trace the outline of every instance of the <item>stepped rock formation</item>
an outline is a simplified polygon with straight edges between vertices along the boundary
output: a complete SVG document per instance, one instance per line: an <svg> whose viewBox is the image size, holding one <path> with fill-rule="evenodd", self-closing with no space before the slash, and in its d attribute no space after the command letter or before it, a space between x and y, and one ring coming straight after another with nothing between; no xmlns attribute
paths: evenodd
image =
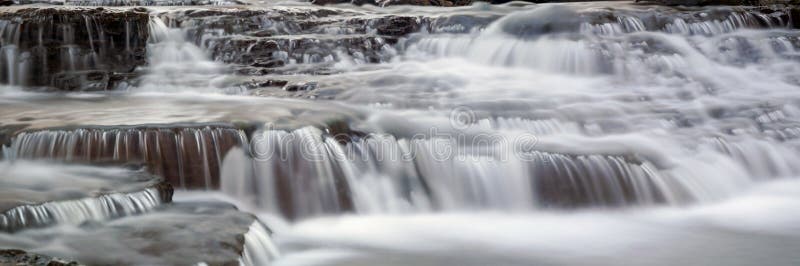
<svg viewBox="0 0 800 266"><path fill-rule="evenodd" d="M65 8L43 7L17 7L3 9L0 13L0 28L3 32L0 46L3 63L0 78L3 83L15 85L36 86L50 86L63 90L104 90L113 89L119 81L125 79L138 66L144 64L146 40L149 34L147 25L149 16L146 10L137 8L116 9L110 8L87 8L73 7Z"/></svg>
<svg viewBox="0 0 800 266"><path fill-rule="evenodd" d="M89 265L547 265L795 265L800 227L800 181L800 15L794 1L751 1L740 7L736 1L692 1L545 3L515 2L499 5L457 0L262 1L258 0L21 0L0 9L0 245L0 262L45 263L83 263Z"/></svg>

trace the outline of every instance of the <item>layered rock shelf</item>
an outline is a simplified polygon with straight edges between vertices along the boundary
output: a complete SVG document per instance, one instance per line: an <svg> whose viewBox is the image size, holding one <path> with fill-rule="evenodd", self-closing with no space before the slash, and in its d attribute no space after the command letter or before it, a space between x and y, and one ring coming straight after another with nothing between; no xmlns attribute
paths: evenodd
<svg viewBox="0 0 800 266"><path fill-rule="evenodd" d="M29 86L47 86L69 91L82 90L106 90L113 89L119 81L126 79L135 68L145 63L145 48L149 34L148 27L149 15L145 9L137 8L114 9L109 8L49 7L16 7L0 9L0 30L2 30L2 40L0 47L3 51L2 60L9 63L2 64L0 81L7 84Z"/></svg>

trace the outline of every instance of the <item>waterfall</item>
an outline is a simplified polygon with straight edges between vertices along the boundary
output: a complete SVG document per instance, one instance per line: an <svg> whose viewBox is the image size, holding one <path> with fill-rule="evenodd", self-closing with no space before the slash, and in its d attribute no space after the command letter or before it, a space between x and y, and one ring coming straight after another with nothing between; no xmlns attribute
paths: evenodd
<svg viewBox="0 0 800 266"><path fill-rule="evenodd" d="M0 19L0 83L36 92L1 93L0 136L4 161L16 169L0 169L0 245L42 255L83 260L88 264L393 265L671 265L679 263L698 265L796 265L800 233L800 20L797 5L721 6L679 6L620 2L475 4L461 7L387 7L394 4L462 5L469 1L378 1L382 6L360 6L364 1L332 6L311 5L337 1L248 3L225 0L66 0L63 7L10 7ZM183 7L85 7L81 5L188 5ZM118 165L143 169L127 176ZM177 202L171 202L172 186L180 189ZM70 93L118 88L116 92Z"/></svg>
<svg viewBox="0 0 800 266"><path fill-rule="evenodd" d="M695 70L707 65L776 62L776 67L790 56L797 53L795 46L788 44L786 37L776 36L788 26L789 20L785 12L764 13L752 10L721 12L712 14L702 13L694 17L651 18L645 13L637 12L608 14L598 11L577 12L570 8L556 5L549 5L511 14L491 24L483 30L465 34L419 34L406 43L409 54L415 57L463 57L482 64L534 69L548 72L584 75L618 75L628 80L656 73L669 76L684 76L711 79L703 76L706 72ZM763 28L776 34L754 34L741 29L756 29ZM616 19L606 22L606 15ZM700 38L696 35L711 37L711 39Z"/></svg>
<svg viewBox="0 0 800 266"><path fill-rule="evenodd" d="M155 127L105 128L95 128L68 130L44 130L24 132L14 137L9 147L4 147L4 157L11 160L20 159L45 159L72 162L133 162L144 163L152 173L162 176L177 188L196 188L211 189L219 186L219 169L223 156L233 147L246 145L247 139L243 131L224 127L209 127L161 128Z"/></svg>
<svg viewBox="0 0 800 266"><path fill-rule="evenodd" d="M213 92L223 88L225 76L223 75L225 66L210 59L209 55L194 43L187 41L185 29L179 28L170 28L158 16L151 16L148 26L150 30L147 48L147 66L144 70L145 74L138 85L138 90L165 92L196 91L206 91Z"/></svg>
<svg viewBox="0 0 800 266"><path fill-rule="evenodd" d="M252 223L248 231L244 236L244 249L242 252L242 256L240 259L239 264L243 266L248 266L269 265L269 262L275 259L279 256L279 252L277 248L270 238L270 234L266 228L257 220Z"/></svg>
<svg viewBox="0 0 800 266"><path fill-rule="evenodd" d="M522 151L522 158L515 155L519 150L500 143L491 143L484 149L469 149L450 139L401 139L379 134L353 138L344 143L312 126L292 131L264 130L254 134L249 157L243 150L233 150L223 162L221 190L239 199L292 219L333 213L352 212L365 214L473 210L489 210L527 211L539 208L649 206L658 204L679 205L694 202L714 201L731 195L751 181L727 156L709 150L697 156L706 162L702 168L716 173L731 172L724 179L710 178L692 160L664 169L642 157L610 154L571 154L536 150ZM760 158L740 159L744 163L764 161Z"/></svg>
<svg viewBox="0 0 800 266"><path fill-rule="evenodd" d="M43 204L30 206L26 205L13 208L0 214L0 231L14 231L26 228L39 227L56 224L70 224L75 225L90 221L101 221L148 212L161 204L161 196L158 190L150 188L140 192L128 193L117 193L77 200L47 202Z"/></svg>

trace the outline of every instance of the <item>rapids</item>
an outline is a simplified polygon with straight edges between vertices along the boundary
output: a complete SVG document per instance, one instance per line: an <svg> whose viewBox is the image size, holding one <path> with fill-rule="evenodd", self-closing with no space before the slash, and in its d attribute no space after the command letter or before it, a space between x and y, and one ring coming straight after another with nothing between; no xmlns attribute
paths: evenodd
<svg viewBox="0 0 800 266"><path fill-rule="evenodd" d="M177 189L174 204L148 194L109 199L88 193L68 201L16 207L31 213L57 213L86 208L91 215L72 214L48 218L47 227L0 235L0 248L25 248L48 255L106 264L110 260L68 240L113 242L104 250L121 253L120 262L180 264L187 260L160 257L136 248L141 239L127 231L142 220L155 231L190 243L169 256L190 256L209 247L192 242L239 233L238 251L219 248L220 261L207 254L196 263L234 261L248 265L800 265L800 182L800 13L794 5L677 7L619 2L475 4L461 7L372 6L206 1L206 6L176 7L185 2L152 1L146 9L109 8L127 17L104 26L88 14L84 22L68 20L60 33L35 20L14 19L11 10L0 18L0 82L0 143L4 144L0 175L19 175L21 168L46 169L51 164L97 164L139 164ZM93 215L103 205L138 206L118 215ZM129 5L127 1L67 1L68 5ZM207 218L197 238L181 223ZM31 182L45 183L50 174L38 172ZM38 28L41 42L20 30ZM36 76L68 79L71 83L37 80ZM126 66L110 71L109 61L116 59ZM64 45L56 50L45 49L46 40ZM236 224L216 235L210 227ZM205 201L223 201L237 206L236 210ZM0 222L19 219L10 212Z"/></svg>

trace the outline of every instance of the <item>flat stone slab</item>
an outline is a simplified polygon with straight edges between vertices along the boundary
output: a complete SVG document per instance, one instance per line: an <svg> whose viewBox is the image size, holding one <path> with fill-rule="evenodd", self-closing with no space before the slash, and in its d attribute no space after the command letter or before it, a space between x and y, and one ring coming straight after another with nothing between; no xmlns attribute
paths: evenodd
<svg viewBox="0 0 800 266"><path fill-rule="evenodd" d="M195 265L202 262L208 265L238 265L245 249L245 237L256 220L253 215L239 211L230 204L218 202L182 202L163 205L154 211L143 215L126 217L103 223L89 223L79 226L64 226L22 231L14 234L0 234L0 247L18 249L54 257L67 258L89 265Z"/></svg>

